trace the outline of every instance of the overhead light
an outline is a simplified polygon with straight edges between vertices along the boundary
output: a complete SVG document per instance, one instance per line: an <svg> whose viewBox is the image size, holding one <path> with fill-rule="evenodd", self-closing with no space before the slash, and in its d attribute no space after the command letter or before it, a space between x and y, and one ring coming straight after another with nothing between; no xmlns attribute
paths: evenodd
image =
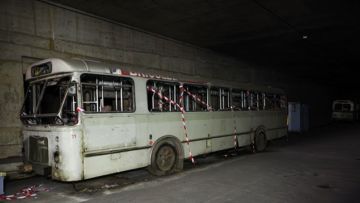
<svg viewBox="0 0 360 203"><path fill-rule="evenodd" d="M302 35L302 39L308 39L308 36L306 35Z"/></svg>

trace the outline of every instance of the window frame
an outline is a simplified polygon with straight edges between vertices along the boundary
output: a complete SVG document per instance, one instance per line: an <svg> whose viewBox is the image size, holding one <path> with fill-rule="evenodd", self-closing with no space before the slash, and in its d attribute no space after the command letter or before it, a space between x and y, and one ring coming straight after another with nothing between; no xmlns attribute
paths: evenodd
<svg viewBox="0 0 360 203"><path fill-rule="evenodd" d="M209 92L208 92L210 99L209 104L212 108L213 111L231 111L232 101L232 88L219 86L210 86L212 87L208 87ZM217 91L218 95L217 94L218 100L218 109L215 109L213 104L212 103L212 91ZM225 100L226 96L227 98L225 102ZM226 94L227 91L227 95L223 95Z"/></svg>
<svg viewBox="0 0 360 203"><path fill-rule="evenodd" d="M205 110L192 110L186 111L187 107L185 105L185 93L188 97L190 102L191 100L197 105L201 105L197 103L199 102L193 100L191 96L184 92L183 101L184 106L183 107L185 110L185 112L210 112L208 108L208 106L212 107L209 100L210 94L210 89L208 85L199 84L183 83L183 88L186 89L186 87L192 86L193 87L204 87L206 90L206 94L205 99L206 97L206 102L207 106L203 109ZM190 92L189 90L189 92L193 94L193 92ZM190 109L190 105L188 108ZM198 96L197 94L196 96Z"/></svg>
<svg viewBox="0 0 360 203"><path fill-rule="evenodd" d="M136 102L135 83L134 79L130 77L105 74L89 73L82 73L79 77L80 96L81 100L81 106L84 110L85 115L86 114L99 114L106 113L104 114L119 113L132 113L136 112ZM87 75L91 75L97 79L102 78L113 78L118 80L122 82L125 80L129 81L131 84L132 107L131 111L121 111L117 110L109 111L101 111L100 109L100 105L102 104L98 104L97 111L86 111L85 107L84 94L84 86L83 77ZM102 85L94 83L95 88L100 88L105 86L103 83ZM102 95L98 94L97 97L97 102L100 103L99 99ZM106 80L102 79L102 81L108 82L110 81ZM119 98L115 97L115 100L117 102L116 100L119 100ZM117 92L120 90L117 90L113 92ZM104 91L103 88L102 91ZM97 90L100 91L102 90Z"/></svg>
<svg viewBox="0 0 360 203"><path fill-rule="evenodd" d="M180 93L180 83L175 81L167 81L150 79L146 81L146 92L147 104L147 108L148 112L153 113L157 113L176 112L180 112L180 109L175 106L171 107L173 105L169 103L169 110L165 111L162 111L154 108L155 98L156 93L152 93L151 100L150 102L149 98L150 94L149 96L150 91L148 90L149 84L149 83L153 82L153 84L162 83L170 86L171 85L175 86L175 90L177 91L172 92L173 96L175 96L175 98L167 97L177 103L179 103ZM155 84L153 87L156 88L157 88ZM151 106L152 108L150 109L149 107ZM178 95L179 92L179 97Z"/></svg>

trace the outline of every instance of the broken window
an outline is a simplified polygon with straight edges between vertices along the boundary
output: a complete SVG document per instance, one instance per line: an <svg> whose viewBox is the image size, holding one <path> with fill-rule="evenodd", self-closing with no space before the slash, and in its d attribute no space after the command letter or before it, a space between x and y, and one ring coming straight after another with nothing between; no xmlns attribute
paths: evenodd
<svg viewBox="0 0 360 203"><path fill-rule="evenodd" d="M230 110L230 93L229 89L225 88L213 87L210 90L210 92L211 106L213 110Z"/></svg>
<svg viewBox="0 0 360 203"><path fill-rule="evenodd" d="M260 92L256 91L252 91L250 92L250 96L249 109L252 110L265 110L266 104L266 98L265 93Z"/></svg>
<svg viewBox="0 0 360 203"><path fill-rule="evenodd" d="M251 91L249 97L250 97L249 106L249 110L258 110L258 94L255 92Z"/></svg>
<svg viewBox="0 0 360 203"><path fill-rule="evenodd" d="M208 105L207 92L208 90L206 86L194 85L189 85L185 84L184 87L185 91L183 97L183 104L186 112L187 111L207 111L208 109Z"/></svg>
<svg viewBox="0 0 360 203"><path fill-rule="evenodd" d="M280 95L271 93L266 93L265 96L265 109L268 110L278 110L282 108L286 108L286 107L285 103L281 101L281 99Z"/></svg>
<svg viewBox="0 0 360 203"><path fill-rule="evenodd" d="M119 77L113 76L108 76L88 74L84 74L81 76L82 98L83 107L85 112L135 112L134 93L134 84L132 79L128 78Z"/></svg>
<svg viewBox="0 0 360 203"><path fill-rule="evenodd" d="M266 110L266 93L262 92L260 93L259 94L259 110Z"/></svg>
<svg viewBox="0 0 360 203"><path fill-rule="evenodd" d="M236 110L248 110L251 98L250 100L250 92L245 90L237 89L232 89L231 97L232 99L232 105L235 111Z"/></svg>
<svg viewBox="0 0 360 203"><path fill-rule="evenodd" d="M231 95L232 105L233 109L236 110L241 110L243 105L242 96L242 91L238 89L232 89Z"/></svg>
<svg viewBox="0 0 360 203"><path fill-rule="evenodd" d="M180 111L179 106L183 105L185 111L203 111L207 110L207 86L187 85L183 85L183 96L182 105L180 102L181 93L180 84L172 82L156 81L150 80L147 84L148 92L147 96L148 100L148 107L149 111L168 112L176 111ZM171 104L171 101L175 102L177 104Z"/></svg>
<svg viewBox="0 0 360 203"><path fill-rule="evenodd" d="M76 109L77 105L76 84L70 81L71 78L68 76L63 77L53 78L30 82L26 95L24 104L22 109L21 116L22 121L26 124L36 125L45 124L57 124L61 125L65 124L69 124L69 125L77 123L77 118Z"/></svg>
<svg viewBox="0 0 360 203"><path fill-rule="evenodd" d="M167 112L178 111L180 111L179 110L178 106L171 104L171 101L178 103L179 99L179 85L176 83L157 81L156 81L151 80L147 82L147 87L148 91L147 93L148 107L149 111ZM166 97L168 100L163 99Z"/></svg>

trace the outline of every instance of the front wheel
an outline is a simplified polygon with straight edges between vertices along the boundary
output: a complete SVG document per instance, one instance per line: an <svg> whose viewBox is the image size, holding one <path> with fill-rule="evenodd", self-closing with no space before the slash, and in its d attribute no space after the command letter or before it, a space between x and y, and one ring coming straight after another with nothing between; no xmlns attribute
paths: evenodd
<svg viewBox="0 0 360 203"><path fill-rule="evenodd" d="M156 154L155 162L156 166L157 169L165 173L169 172L174 168L176 161L176 153L174 147L168 144L163 144L165 145L160 146Z"/></svg>
<svg viewBox="0 0 360 203"><path fill-rule="evenodd" d="M152 174L158 176L166 175L174 173L174 172L182 170L183 166L183 157L180 155L183 153L182 150L179 150L179 146L174 140L168 139L164 139L166 140L161 141L154 147L153 152L151 158L151 163L149 167L148 166L148 171Z"/></svg>

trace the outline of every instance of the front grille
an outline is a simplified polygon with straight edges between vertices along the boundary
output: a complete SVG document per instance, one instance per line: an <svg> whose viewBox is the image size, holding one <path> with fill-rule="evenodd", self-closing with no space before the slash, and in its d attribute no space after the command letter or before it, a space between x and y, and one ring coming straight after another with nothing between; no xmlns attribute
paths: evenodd
<svg viewBox="0 0 360 203"><path fill-rule="evenodd" d="M49 159L48 154L48 139L45 137L30 136L29 139L29 160L33 162L42 163L47 164Z"/></svg>

